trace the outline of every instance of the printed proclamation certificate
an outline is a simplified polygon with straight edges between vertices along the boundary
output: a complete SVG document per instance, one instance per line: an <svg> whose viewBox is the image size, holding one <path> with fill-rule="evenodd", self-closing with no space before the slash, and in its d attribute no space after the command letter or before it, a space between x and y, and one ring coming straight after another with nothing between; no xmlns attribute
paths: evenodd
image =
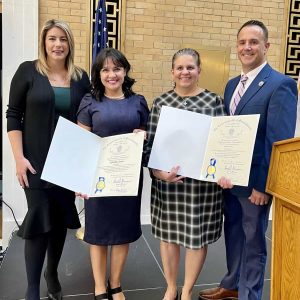
<svg viewBox="0 0 300 300"><path fill-rule="evenodd" d="M149 161L148 167L166 171L170 171L173 166L180 165L179 175L200 180L215 182L223 176L231 180L234 185L238 185L247 186L249 178L250 169L257 128L259 120L259 115L246 115L214 117L171 107L163 106L161 112L155 136Z"/></svg>
<svg viewBox="0 0 300 300"><path fill-rule="evenodd" d="M144 137L144 133L130 133L102 138L61 117L60 117L52 140L41 178L47 181L73 191L89 195L89 197L116 196L133 196L138 194L138 190Z"/></svg>
<svg viewBox="0 0 300 300"><path fill-rule="evenodd" d="M212 181L218 180L222 176L231 179L231 182L236 185L247 186L249 178L250 170L255 139L258 125L259 115L238 115L236 116L213 117L212 120L206 147L200 179Z"/></svg>

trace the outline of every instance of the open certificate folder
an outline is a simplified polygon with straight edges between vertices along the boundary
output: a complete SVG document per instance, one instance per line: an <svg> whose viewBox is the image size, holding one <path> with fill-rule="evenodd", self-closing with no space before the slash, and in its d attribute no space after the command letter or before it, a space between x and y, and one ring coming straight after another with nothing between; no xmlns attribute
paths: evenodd
<svg viewBox="0 0 300 300"><path fill-rule="evenodd" d="M222 176L229 178L234 185L248 186L248 182L255 140L259 119L259 115L246 115L213 117L185 110L163 106L161 112L148 165L148 167L166 171L170 171L172 167L180 165L179 175L200 180L216 182Z"/></svg>
<svg viewBox="0 0 300 300"><path fill-rule="evenodd" d="M60 117L52 140L41 178L45 180L73 191L89 195L90 197L113 196L133 196L138 194L138 190L144 137L143 132L118 135L102 138L61 117Z"/></svg>

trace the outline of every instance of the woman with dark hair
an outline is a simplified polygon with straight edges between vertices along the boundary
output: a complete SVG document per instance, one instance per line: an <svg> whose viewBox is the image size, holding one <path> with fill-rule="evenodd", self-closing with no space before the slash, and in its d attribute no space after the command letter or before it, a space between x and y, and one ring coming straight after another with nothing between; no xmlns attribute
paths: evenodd
<svg viewBox="0 0 300 300"><path fill-rule="evenodd" d="M18 232L19 236L25 239L25 261L28 285L25 300L40 300L40 279L45 256L47 252L47 266L44 275L47 283L49 299L56 300L62 299L62 293L57 271L66 236L67 228L79 228L80 224L75 205L75 196L73 192L46 182L40 178L59 115L76 123L76 115L81 99L90 89L90 83L86 72L74 65L74 39L68 23L58 20L50 20L45 23L40 35L39 56L37 60L24 62L20 65L13 78L11 84L7 114L7 129L16 164L16 174L20 185L24 189L27 201L28 211Z"/></svg>
<svg viewBox="0 0 300 300"><path fill-rule="evenodd" d="M125 300L121 287L121 276L129 249L129 243L133 242L141 236L140 213L141 195L143 179L141 170L138 196L132 196L91 198L85 202L85 229L84 240L90 244L90 251L91 261L95 283L95 299L102 299ZM85 129L103 137L145 130L149 112L145 97L133 93L132 88L135 80L129 77L130 65L126 58L120 51L110 48L106 48L99 53L92 67L92 93L86 95L82 100L78 112L78 124ZM106 282L108 247L110 245L110 260L109 281Z"/></svg>

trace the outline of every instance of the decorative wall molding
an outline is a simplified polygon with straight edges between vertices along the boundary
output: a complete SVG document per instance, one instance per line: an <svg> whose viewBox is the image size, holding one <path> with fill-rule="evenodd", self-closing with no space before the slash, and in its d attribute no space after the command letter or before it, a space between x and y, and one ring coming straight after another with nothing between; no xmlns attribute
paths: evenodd
<svg viewBox="0 0 300 300"><path fill-rule="evenodd" d="M300 72L300 0L290 0L287 29L286 43L285 62L285 74L297 80Z"/></svg>

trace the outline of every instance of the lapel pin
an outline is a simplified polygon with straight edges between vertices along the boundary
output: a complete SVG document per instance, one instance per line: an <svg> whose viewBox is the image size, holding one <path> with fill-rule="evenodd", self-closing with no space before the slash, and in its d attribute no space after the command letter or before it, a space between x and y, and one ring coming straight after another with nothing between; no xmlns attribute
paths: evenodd
<svg viewBox="0 0 300 300"><path fill-rule="evenodd" d="M264 85L264 81L261 81L258 83L259 87L260 87Z"/></svg>

